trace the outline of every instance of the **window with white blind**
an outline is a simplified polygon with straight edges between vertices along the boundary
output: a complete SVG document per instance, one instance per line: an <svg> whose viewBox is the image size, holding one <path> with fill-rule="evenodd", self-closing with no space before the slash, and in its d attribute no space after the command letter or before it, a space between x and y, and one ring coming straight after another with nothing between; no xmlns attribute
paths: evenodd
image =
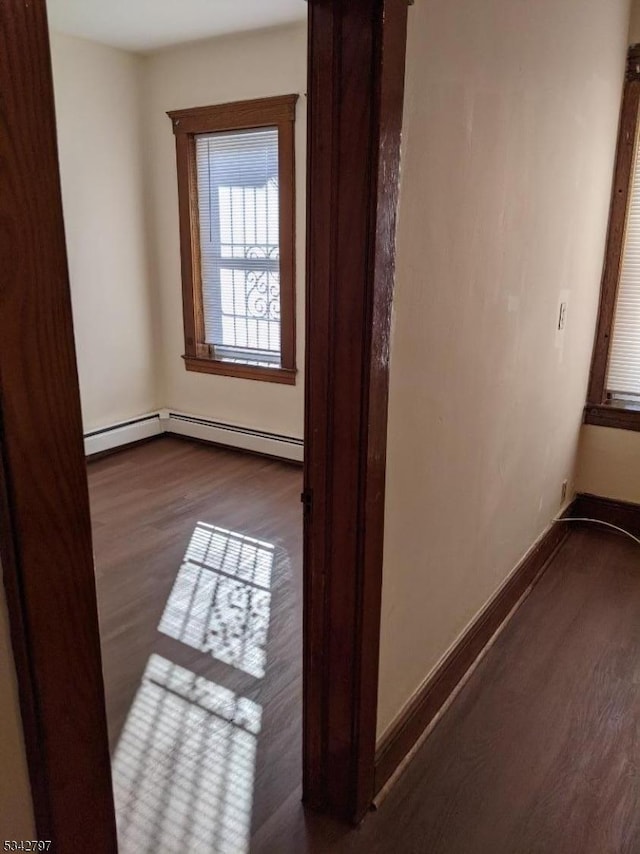
<svg viewBox="0 0 640 854"><path fill-rule="evenodd" d="M638 430L640 426L640 124L639 120L640 96L640 45L630 48L623 99L600 306L585 418L587 423Z"/></svg>
<svg viewBox="0 0 640 854"><path fill-rule="evenodd" d="M170 113L176 135L185 327L185 363L188 370L291 383L295 381L294 260L294 183L293 128L296 96L267 99Z"/></svg>
<svg viewBox="0 0 640 854"><path fill-rule="evenodd" d="M619 278L615 306L606 381L606 391L609 399L640 402L640 146L638 142L638 130L636 127L634 151Z"/></svg>
<svg viewBox="0 0 640 854"><path fill-rule="evenodd" d="M196 135L196 161L205 340L219 357L280 365L279 200L278 165L278 136L276 128Z"/></svg>

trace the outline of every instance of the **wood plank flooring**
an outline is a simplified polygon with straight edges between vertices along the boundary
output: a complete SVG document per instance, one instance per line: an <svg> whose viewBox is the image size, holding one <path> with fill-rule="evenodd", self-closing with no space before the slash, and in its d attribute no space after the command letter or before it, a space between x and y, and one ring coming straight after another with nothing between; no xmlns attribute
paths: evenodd
<svg viewBox="0 0 640 854"><path fill-rule="evenodd" d="M297 788L301 778L302 532L300 467L166 437L89 464L89 475L104 672L117 801L119 792L120 851L185 852L216 849L236 853L246 849L243 835L261 826ZM192 729L200 739L208 731L213 748L204 751L203 770L194 766L193 753L203 753L203 745L188 734ZM209 719L203 719L198 704L208 707ZM174 790L183 789L176 797L192 804L175 803ZM219 839L219 827L225 825L225 837ZM215 722L211 733L205 720Z"/></svg>
<svg viewBox="0 0 640 854"><path fill-rule="evenodd" d="M300 806L301 624L302 612L300 470L284 464L164 438L89 466L108 712L116 776L121 790L121 851L212 852L283 854L310 852L432 854L594 854L640 851L640 547L616 534L574 526L548 571L512 620L378 810L354 831L307 812Z"/></svg>
<svg viewBox="0 0 640 854"><path fill-rule="evenodd" d="M266 834L254 841L254 852L302 852L315 851L420 854L625 854L640 853L640 547L623 537L593 529L573 528L550 568L511 621L375 814L371 814L357 831L349 833L317 817L308 817L292 800L271 823Z"/></svg>

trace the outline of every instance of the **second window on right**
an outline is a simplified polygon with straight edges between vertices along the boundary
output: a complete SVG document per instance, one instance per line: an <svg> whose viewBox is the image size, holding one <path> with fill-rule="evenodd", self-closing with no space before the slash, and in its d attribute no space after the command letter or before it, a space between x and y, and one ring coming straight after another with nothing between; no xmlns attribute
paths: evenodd
<svg viewBox="0 0 640 854"><path fill-rule="evenodd" d="M585 420L589 423L640 429L640 120L640 45L630 48L623 99L600 307Z"/></svg>

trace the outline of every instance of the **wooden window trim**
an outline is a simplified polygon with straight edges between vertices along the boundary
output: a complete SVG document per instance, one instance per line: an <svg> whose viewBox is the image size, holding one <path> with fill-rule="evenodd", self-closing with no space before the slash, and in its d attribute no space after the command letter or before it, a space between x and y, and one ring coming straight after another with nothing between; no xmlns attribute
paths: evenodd
<svg viewBox="0 0 640 854"><path fill-rule="evenodd" d="M204 358L192 358L184 355L185 366L187 370L195 372L216 374L220 375L285 384L295 385L297 371L281 367L269 367L238 363L208 357Z"/></svg>
<svg viewBox="0 0 640 854"><path fill-rule="evenodd" d="M613 404L606 399L606 379L618 286L620 276L627 214L630 197L631 183L640 107L640 45L634 45L629 50L621 113L604 268L596 333L584 421L588 424L640 431L640 408L632 404L625 404L617 401Z"/></svg>
<svg viewBox="0 0 640 854"><path fill-rule="evenodd" d="M298 94L171 111L167 113L171 120L176 141L183 310L185 349L183 357L186 370L246 379L266 381L294 385L296 381L295 256L295 112ZM280 295L281 317L281 365L272 367L258 366L216 358L205 340L205 333L201 278L195 142L196 134L248 129L262 127L278 127L280 206Z"/></svg>
<svg viewBox="0 0 640 854"><path fill-rule="evenodd" d="M620 407L619 403L615 406L605 403L597 405L588 404L585 413L585 423L591 425L609 427L617 429L625 429L640 432L640 409L630 404L621 406Z"/></svg>

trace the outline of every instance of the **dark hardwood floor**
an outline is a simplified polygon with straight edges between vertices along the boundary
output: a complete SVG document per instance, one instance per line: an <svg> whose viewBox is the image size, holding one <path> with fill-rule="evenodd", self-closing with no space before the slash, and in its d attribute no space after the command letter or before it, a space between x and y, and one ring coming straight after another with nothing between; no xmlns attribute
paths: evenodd
<svg viewBox="0 0 640 854"><path fill-rule="evenodd" d="M91 463L89 472L103 660L121 852L244 851L248 834L258 829L298 787L301 779L302 533L301 468L285 463L166 437Z"/></svg>
<svg viewBox="0 0 640 854"><path fill-rule="evenodd" d="M539 584L517 612L376 813L370 815L358 830L350 834L317 818L305 816L292 800L253 845L256 852L340 851L373 854L569 854L637 854L640 850L640 546L615 534L575 526Z"/></svg>
<svg viewBox="0 0 640 854"><path fill-rule="evenodd" d="M94 463L89 467L108 708L123 851L247 852L278 854L313 852L437 854L611 854L640 852L640 546L609 532L574 526L547 572L511 621L378 810L354 831L304 811L300 804L301 626L301 525L299 468L165 438Z"/></svg>

